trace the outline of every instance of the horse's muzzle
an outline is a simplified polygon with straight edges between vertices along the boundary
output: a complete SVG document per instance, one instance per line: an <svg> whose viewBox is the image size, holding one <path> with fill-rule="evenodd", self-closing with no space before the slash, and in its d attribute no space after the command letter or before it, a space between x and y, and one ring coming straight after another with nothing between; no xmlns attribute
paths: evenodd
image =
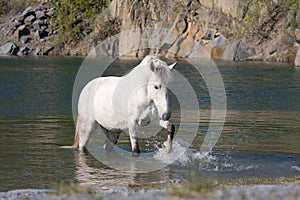
<svg viewBox="0 0 300 200"><path fill-rule="evenodd" d="M171 116L171 112L166 112L168 113L164 113L162 116L162 120L165 121L169 120Z"/></svg>

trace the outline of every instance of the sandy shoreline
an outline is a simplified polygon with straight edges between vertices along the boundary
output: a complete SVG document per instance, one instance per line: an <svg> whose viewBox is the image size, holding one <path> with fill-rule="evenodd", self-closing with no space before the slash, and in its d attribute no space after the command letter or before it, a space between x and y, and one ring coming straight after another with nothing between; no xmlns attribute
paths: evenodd
<svg viewBox="0 0 300 200"><path fill-rule="evenodd" d="M27 189L25 190L14 190L7 192L0 192L0 199L31 199L36 200L40 199L47 200L78 199L102 199L106 200L121 199L129 199L133 200L144 199L161 199L159 200L177 199L176 197L172 196L165 190L153 190L143 189L138 191L126 189L111 189L106 191L102 193L80 194L58 194L53 190L45 190ZM275 200L279 199L292 200L300 200L300 181L295 183L289 183L277 185L257 185L235 186L229 186L224 189L216 190L206 196L190 198L188 199L222 200L226 200L243 199L247 200L258 199L268 199Z"/></svg>

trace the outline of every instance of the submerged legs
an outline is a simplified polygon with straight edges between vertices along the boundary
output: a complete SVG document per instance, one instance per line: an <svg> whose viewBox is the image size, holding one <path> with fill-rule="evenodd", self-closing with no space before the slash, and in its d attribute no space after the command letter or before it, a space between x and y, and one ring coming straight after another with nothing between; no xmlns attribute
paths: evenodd
<svg viewBox="0 0 300 200"><path fill-rule="evenodd" d="M137 135L138 129L137 123L134 121L130 121L129 124L129 131L130 139L132 150L132 155L135 156L139 156L140 152L139 146L138 143L138 139Z"/></svg>
<svg viewBox="0 0 300 200"><path fill-rule="evenodd" d="M106 140L104 145L103 148L104 149L108 151L112 151L112 150L114 146L115 145L117 144L120 133L118 132L116 132L104 130L106 136Z"/></svg>
<svg viewBox="0 0 300 200"><path fill-rule="evenodd" d="M168 131L168 135L167 142L166 150L169 154L172 150L172 141L174 137L175 128L174 124L173 124L168 121L164 121L160 120L160 123L159 121L160 126L164 128Z"/></svg>

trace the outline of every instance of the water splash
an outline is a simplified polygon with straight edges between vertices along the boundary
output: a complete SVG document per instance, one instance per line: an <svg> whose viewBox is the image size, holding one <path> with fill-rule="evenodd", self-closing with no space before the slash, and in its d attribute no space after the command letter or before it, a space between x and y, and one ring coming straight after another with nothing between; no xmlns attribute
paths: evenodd
<svg viewBox="0 0 300 200"><path fill-rule="evenodd" d="M246 163L242 164L233 160L231 156L222 154L219 154L212 151L208 152L204 151L199 151L194 149L190 149L187 143L183 141L175 140L173 142L173 148L171 153L167 153L165 148L158 148L158 151L154 155L154 159L158 160L165 163L178 167L192 168L197 169L208 171L219 172L226 172L248 170L255 169L257 166L252 163Z"/></svg>

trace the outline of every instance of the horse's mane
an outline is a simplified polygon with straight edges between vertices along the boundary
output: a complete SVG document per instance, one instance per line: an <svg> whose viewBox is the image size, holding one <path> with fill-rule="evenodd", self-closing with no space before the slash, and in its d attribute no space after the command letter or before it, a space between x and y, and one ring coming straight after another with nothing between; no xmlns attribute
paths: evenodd
<svg viewBox="0 0 300 200"><path fill-rule="evenodd" d="M160 79L162 83L166 84L170 83L173 79L173 75L172 71L171 71L166 63L158 58L158 57L153 55L149 55L145 57L141 63L141 64L145 65L149 67L152 61L154 63L159 63L159 65L158 66L154 66L155 68L155 75Z"/></svg>
<svg viewBox="0 0 300 200"><path fill-rule="evenodd" d="M162 83L166 84L170 83L173 79L173 74L171 70L170 70L168 66L165 62L161 61L162 62L165 64L160 66L161 67L156 68L156 76L158 76L162 82Z"/></svg>

